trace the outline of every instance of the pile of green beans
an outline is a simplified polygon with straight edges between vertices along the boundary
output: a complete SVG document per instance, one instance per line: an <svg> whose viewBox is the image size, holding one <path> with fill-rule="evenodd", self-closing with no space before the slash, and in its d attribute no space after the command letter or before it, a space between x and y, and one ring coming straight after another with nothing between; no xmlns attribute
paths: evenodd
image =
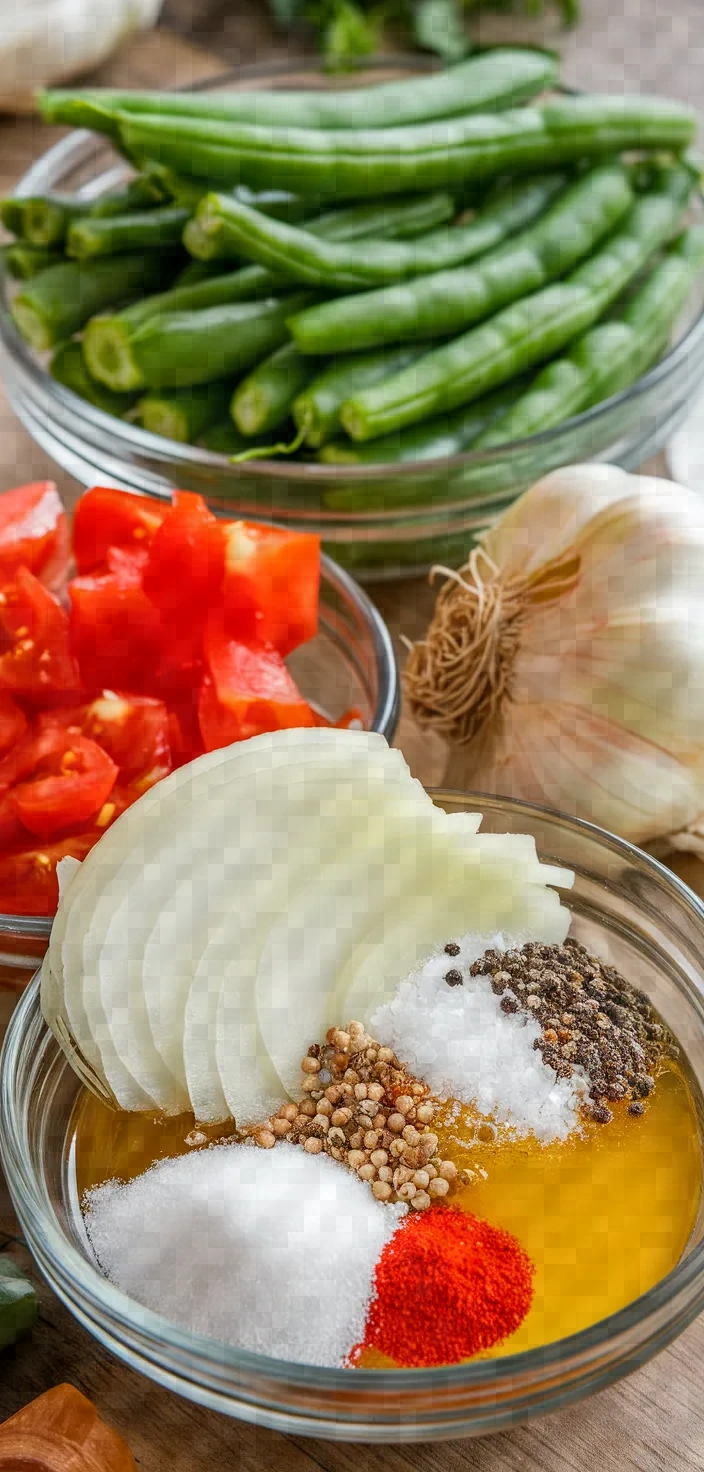
<svg viewBox="0 0 704 1472"><path fill-rule="evenodd" d="M2 247L2 264L16 285L10 307L18 330L36 350L52 352L48 370L63 388L106 414L131 417L151 433L234 457L268 445L339 467L418 463L529 439L608 399L637 380L662 354L704 262L704 227L684 228L699 176L688 150L695 136L695 114L678 103L649 96L559 95L557 58L537 48L491 48L433 75L357 89L210 94L85 90L46 91L38 101L49 122L88 128L107 136L133 170L127 184L100 197L18 197L0 201L0 219L15 241ZM336 510L372 509L381 503L380 479L325 493Z"/></svg>

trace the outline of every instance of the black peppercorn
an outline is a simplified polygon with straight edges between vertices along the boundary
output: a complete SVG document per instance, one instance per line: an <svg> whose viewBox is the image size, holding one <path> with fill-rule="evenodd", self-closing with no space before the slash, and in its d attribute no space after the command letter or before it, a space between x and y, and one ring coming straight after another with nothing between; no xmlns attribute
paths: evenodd
<svg viewBox="0 0 704 1472"><path fill-rule="evenodd" d="M451 956L457 956L460 952L460 946L455 942L448 942L445 946L445 953Z"/></svg>
<svg viewBox="0 0 704 1472"><path fill-rule="evenodd" d="M462 974L458 969L451 969L446 973L445 978L446 983L450 986L453 987L464 984Z"/></svg>

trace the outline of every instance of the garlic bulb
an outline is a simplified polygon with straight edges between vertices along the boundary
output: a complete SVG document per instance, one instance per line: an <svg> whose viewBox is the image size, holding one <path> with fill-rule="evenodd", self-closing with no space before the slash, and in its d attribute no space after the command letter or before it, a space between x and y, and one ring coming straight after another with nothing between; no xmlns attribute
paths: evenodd
<svg viewBox="0 0 704 1472"><path fill-rule="evenodd" d="M161 0L25 0L19 5L5 7L0 34L0 109L22 111L31 109L33 92L37 88L67 80L100 64L129 34L154 25L161 7Z"/></svg>
<svg viewBox="0 0 704 1472"><path fill-rule="evenodd" d="M573 466L552 473L525 493L482 538L461 573L448 573L425 639L412 646L403 679L411 713L419 724L442 733L450 743L445 785L503 794L538 802L596 823L637 843L667 836L675 847L704 852L704 502L692 492L666 480L630 475L610 465Z"/></svg>

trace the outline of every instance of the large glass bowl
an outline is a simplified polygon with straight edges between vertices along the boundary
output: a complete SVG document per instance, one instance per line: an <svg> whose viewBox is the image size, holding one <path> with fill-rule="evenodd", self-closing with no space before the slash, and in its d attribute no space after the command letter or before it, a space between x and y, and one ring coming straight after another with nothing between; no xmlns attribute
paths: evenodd
<svg viewBox="0 0 704 1472"><path fill-rule="evenodd" d="M194 1402L255 1423L302 1436L385 1442L437 1439L486 1434L579 1400L636 1369L674 1339L704 1307L704 1215L700 1209L693 1235L679 1264L648 1293L593 1327L540 1349L495 1360L431 1370L395 1371L342 1371L279 1362L190 1335L128 1299L100 1274L90 1256L77 1202L70 1155L70 1124L80 1083L42 1021L37 980L25 994L11 1021L0 1063L2 1161L18 1218L34 1256L50 1284L87 1330L129 1365ZM571 933L638 981L680 1040L700 1088L704 1087L704 905L678 878L644 853L591 825L513 800L435 793L435 800L448 811L482 810L485 830L534 834L540 858L573 868L576 886L562 896L573 914Z"/></svg>
<svg viewBox="0 0 704 1472"><path fill-rule="evenodd" d="M400 681L391 636L379 612L352 577L324 555L321 561L319 634L287 658L288 665L308 701L332 720L356 706L365 728L382 733L391 743L397 726L400 707ZM51 919L0 914L0 1034L18 993L29 981L46 950L51 927Z"/></svg>
<svg viewBox="0 0 704 1472"><path fill-rule="evenodd" d="M466 453L438 461L397 466L342 468L279 459L232 466L226 457L163 439L99 411L54 382L17 332L8 311L9 282L0 278L0 342L6 386L12 405L32 436L63 467L85 485L104 481L164 496L176 485L199 491L216 507L322 533L327 552L360 577L391 577L424 570L433 562L462 563L474 538L510 500L548 470L567 463L591 460L610 461L632 471L663 447L686 414L704 372L704 291L696 292L675 335L676 346L633 387L552 430L488 453ZM92 194L119 181L125 169L105 141L81 130L68 135L34 164L15 187L18 194L76 191ZM218 87L321 87L342 85L312 65L298 68L248 68L218 82ZM345 85L358 85L388 73L368 67L345 79ZM424 64L417 58L393 64L396 75L410 75Z"/></svg>

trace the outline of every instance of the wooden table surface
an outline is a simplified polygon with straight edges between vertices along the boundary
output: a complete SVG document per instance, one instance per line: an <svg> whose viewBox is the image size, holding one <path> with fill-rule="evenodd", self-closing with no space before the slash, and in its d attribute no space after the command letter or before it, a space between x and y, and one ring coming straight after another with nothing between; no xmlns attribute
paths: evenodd
<svg viewBox="0 0 704 1472"><path fill-rule="evenodd" d="M704 1472L704 1318L700 1319L669 1350L627 1380L580 1405L490 1439L380 1448L286 1437L240 1423L188 1404L124 1367L79 1327L36 1273L19 1240L10 1204L0 1181L0 1246L29 1268L41 1297L40 1323L29 1338L0 1355L0 1422L49 1387L67 1379L94 1400L102 1415L125 1436L142 1472L194 1472L211 1468L229 1472L357 1472L514 1472ZM568 80L595 90L652 88L704 106L704 30L700 0L581 0L585 18L580 30L565 38L550 23L540 34L562 46ZM118 85L175 85L212 75L223 66L301 53L304 41L286 42L249 0L167 0L164 19L171 28L133 41L97 78ZM35 478L55 477L69 505L79 488L55 467L18 424L0 388L0 488ZM0 120L0 192L5 193L50 140L52 132L31 119ZM422 629L431 603L424 581L378 586L371 591L396 636ZM413 731L402 725L400 742L418 773L430 781L440 775L441 754L418 743ZM482 20L477 29L481 40L536 37L536 28L504 18ZM704 868L695 860L683 860L676 866L688 882L704 894Z"/></svg>

